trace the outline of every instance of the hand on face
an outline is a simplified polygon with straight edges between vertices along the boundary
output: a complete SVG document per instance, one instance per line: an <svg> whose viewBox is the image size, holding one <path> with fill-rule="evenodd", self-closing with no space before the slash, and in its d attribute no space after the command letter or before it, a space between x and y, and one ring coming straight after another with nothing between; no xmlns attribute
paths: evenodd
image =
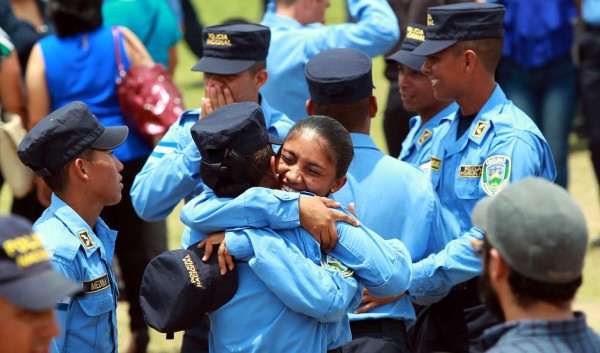
<svg viewBox="0 0 600 353"><path fill-rule="evenodd" d="M228 87L224 87L216 84L213 84L206 87L206 96L202 98L202 107L201 114L200 118L204 118L215 110L229 104L234 103L234 101L232 93Z"/></svg>

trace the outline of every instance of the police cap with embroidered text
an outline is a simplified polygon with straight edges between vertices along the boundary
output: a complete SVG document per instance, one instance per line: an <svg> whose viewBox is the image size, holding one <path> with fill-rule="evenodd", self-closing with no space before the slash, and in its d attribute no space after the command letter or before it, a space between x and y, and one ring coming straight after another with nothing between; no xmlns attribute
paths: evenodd
<svg viewBox="0 0 600 353"><path fill-rule="evenodd" d="M428 56L439 52L451 46L460 41L478 40L483 39L504 38L503 22L505 11L504 5L487 3L459 3L455 4L438 6L428 8L427 15L427 27L425 35L425 42L412 51L414 55Z"/></svg>
<svg viewBox="0 0 600 353"><path fill-rule="evenodd" d="M386 57L386 62L396 62L405 65L414 71L420 72L421 68L427 57L412 54L413 50L425 41L425 36L426 26L414 23L408 25L406 31L406 36L401 46L400 50L396 52L387 58Z"/></svg>
<svg viewBox="0 0 600 353"><path fill-rule="evenodd" d="M49 176L58 169L72 160L89 148L100 150L112 150L123 144L127 138L128 130L127 126L104 127L90 110L86 104L80 101L74 101L52 112L32 128L26 135L17 148L17 153L21 161L39 176L44 177Z"/></svg>
<svg viewBox="0 0 600 353"><path fill-rule="evenodd" d="M199 71L209 73L225 75L237 74L248 69L258 61L266 59L269 47L271 33L268 27L257 24L232 24L228 25L218 25L205 28L202 35L203 57L192 67L192 71Z"/></svg>
<svg viewBox="0 0 600 353"><path fill-rule="evenodd" d="M226 303L235 295L238 285L238 277L236 268L221 276L216 253L213 253L208 262L202 261L205 249L198 249L197 242L186 249L176 249L165 252L154 258L147 266L142 279L140 294L140 303L147 324L160 332L169 333L190 329L200 324L205 313L216 310Z"/></svg>
<svg viewBox="0 0 600 353"><path fill-rule="evenodd" d="M81 289L80 285L68 279L53 269L49 261L49 256L44 248L40 238L34 233L30 222L22 217L11 215L0 215L0 297L25 310L40 311L53 308L59 299L77 294Z"/></svg>

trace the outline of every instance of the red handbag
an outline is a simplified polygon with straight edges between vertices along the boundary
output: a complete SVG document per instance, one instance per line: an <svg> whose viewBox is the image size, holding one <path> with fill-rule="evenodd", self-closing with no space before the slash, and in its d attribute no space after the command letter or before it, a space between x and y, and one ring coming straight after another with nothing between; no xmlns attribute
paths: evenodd
<svg viewBox="0 0 600 353"><path fill-rule="evenodd" d="M127 124L136 131L151 145L154 136L164 134L167 130L178 118L184 111L184 107L181 93L162 64L155 63L151 66L141 66L131 65L129 69L125 71L122 61L118 35L118 28L112 27L117 65L119 76L116 81L116 88L118 100Z"/></svg>

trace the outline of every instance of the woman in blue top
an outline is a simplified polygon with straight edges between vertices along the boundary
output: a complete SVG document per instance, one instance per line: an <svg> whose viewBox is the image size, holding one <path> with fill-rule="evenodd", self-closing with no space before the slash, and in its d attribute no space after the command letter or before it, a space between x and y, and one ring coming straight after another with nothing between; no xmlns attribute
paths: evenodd
<svg viewBox="0 0 600 353"><path fill-rule="evenodd" d="M115 80L118 76L113 35L111 27L104 25L101 10L102 0L50 0L48 4L49 17L55 25L55 33L40 40L32 50L26 74L26 86L29 99L30 128L51 112L75 100L84 101L105 127L126 125L117 97ZM131 328L134 338L140 337L139 344L143 346L147 343L147 329L139 303L138 294L144 269L154 254L146 254L153 251L159 253L166 249L166 225L163 221L159 223L147 223L137 216L132 207L129 192L135 176L152 150L134 130L130 128L130 133L125 143L114 151L114 155L124 164L122 201L117 205L104 209L101 216L110 227L118 231L119 235L116 245L116 251L126 288L130 289L127 297L130 304ZM140 41L131 31L120 27L119 44L124 54L122 60L126 70L131 65L139 65L153 61ZM48 205L50 193L46 192L45 200ZM42 184L38 182L38 196ZM147 248L146 243L153 245Z"/></svg>

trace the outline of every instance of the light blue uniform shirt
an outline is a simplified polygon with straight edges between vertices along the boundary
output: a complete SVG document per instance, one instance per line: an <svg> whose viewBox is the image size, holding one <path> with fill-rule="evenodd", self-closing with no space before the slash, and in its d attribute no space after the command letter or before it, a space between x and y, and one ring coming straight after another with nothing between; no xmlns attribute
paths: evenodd
<svg viewBox="0 0 600 353"><path fill-rule="evenodd" d="M237 237L231 237L232 231L228 231L226 241L231 254L242 259L254 254L258 259L264 251L264 246L259 242L248 244L253 234L257 239L279 233L283 239L310 239L319 247L310 234L298 226L298 199L301 194L261 188L251 188L237 198L233 199L218 198L209 190L191 200L182 208L181 217L183 222L192 229L192 238L188 242L193 243L202 239L205 233L209 233L235 226L282 228L276 233L270 229L243 228L233 232ZM337 228L339 235L338 245L329 253L346 266L352 269L356 278L376 296L391 296L400 294L406 289L410 280L410 255L404 245L396 239L386 241L370 230L364 227L354 227L342 222L337 222ZM327 326L328 338L327 349L340 347L351 339L348 318L344 318ZM286 266L278 266L279 274L267 275L263 268L258 274L266 284L271 280L274 286L288 283L274 278L282 276L290 278L297 278L285 270ZM274 248L266 259L276 263L283 262L276 257L286 256ZM300 293L295 295L287 290L283 290L298 300L314 302L318 299L297 298L307 296ZM351 305L347 307L351 312L357 305Z"/></svg>
<svg viewBox="0 0 600 353"><path fill-rule="evenodd" d="M209 190L191 200L182 207L181 219L184 224L192 229L192 234L199 235L189 240L193 243L202 239L202 233L206 234L234 227L247 227L277 229L286 235L288 231L303 233L307 232L299 227L298 201L301 194L256 187L252 187L234 199L218 198ZM354 227L344 222L336 222L339 238L336 247L329 253L344 264L354 270L357 278L376 296L391 296L403 293L410 281L411 273L411 257L404 244L395 239L385 240L371 230L363 226Z"/></svg>
<svg viewBox="0 0 600 353"><path fill-rule="evenodd" d="M509 184L529 176L537 176L553 181L556 175L556 169L549 146L539 130L529 117L508 100L498 84L493 93L477 115L468 130L457 140L458 119L455 118L447 133L432 150L432 164L431 181L443 205L460 224L460 237L450 242L444 250L421 261L413 266L413 280L409 290L412 295L436 295L450 290L452 286L472 278L481 272L481 260L476 257L469 242L471 238L482 238L482 231L472 227L471 216L472 209L481 198L498 194Z"/></svg>
<svg viewBox="0 0 600 353"><path fill-rule="evenodd" d="M357 217L363 224L385 239L396 239L401 241L409 251L412 261L417 261L432 253L440 252L458 231L458 224L450 217L443 217L443 210L429 180L418 168L382 153L368 134L351 133L355 155L347 174L347 184L332 196L344 206L355 201ZM407 295L395 301L361 314L350 313L350 320L357 320L389 318L406 321L407 327L415 322L415 311Z"/></svg>
<svg viewBox="0 0 600 353"><path fill-rule="evenodd" d="M211 325L209 343L211 352L325 352L330 342L329 334L336 329L336 323L343 319L349 307L356 307L360 301L362 294L355 279L351 277L343 278L339 272L322 267L319 263L321 255L318 243L308 234L290 233L281 236L273 231L248 228L228 231L226 236L229 252L239 260L236 264L239 282L236 294L229 302L214 312L209 313Z"/></svg>
<svg viewBox="0 0 600 353"><path fill-rule="evenodd" d="M457 104L453 102L430 119L427 123L423 124L420 116L415 116L410 119L410 130L402 144L402 147L399 159L415 166L422 170L429 179L431 168L431 150L435 136L444 136L447 131L458 108Z"/></svg>
<svg viewBox="0 0 600 353"><path fill-rule="evenodd" d="M585 23L596 26L600 26L600 0L583 0L581 6L581 14L583 19Z"/></svg>
<svg viewBox="0 0 600 353"><path fill-rule="evenodd" d="M201 193L204 187L201 182L200 171L200 153L191 136L190 127L199 120L201 109L185 111L181 116L170 128L152 152L141 171L136 176L130 192L134 209L140 217L148 221L154 221L166 218L182 199L188 199ZM282 138L286 136L293 123L289 118L269 105L266 99L261 97L261 106L269 132Z"/></svg>
<svg viewBox="0 0 600 353"><path fill-rule="evenodd" d="M309 94L304 71L306 63L315 55L322 51L334 48L351 48L359 50L372 57L383 54L399 41L399 30L396 16L386 0L347 0L349 15L357 19L357 23L330 25L315 23L304 26L292 18L280 16L273 12L266 12L262 24L271 28L271 42L267 59L267 69L269 73L269 79L261 89L264 96L268 98L272 105L295 121L307 116L305 104L309 98Z"/></svg>
<svg viewBox="0 0 600 353"><path fill-rule="evenodd" d="M51 262L56 270L75 282L83 283L87 290L83 296L74 298L68 297L61 299L57 304L56 315L60 330L60 336L52 340L51 349L52 353L117 353L117 335L116 306L118 294L118 288L110 267L114 251L117 232L110 230L99 217L93 230L71 207L52 193L51 205L34 224L33 229L40 237L51 258Z"/></svg>

